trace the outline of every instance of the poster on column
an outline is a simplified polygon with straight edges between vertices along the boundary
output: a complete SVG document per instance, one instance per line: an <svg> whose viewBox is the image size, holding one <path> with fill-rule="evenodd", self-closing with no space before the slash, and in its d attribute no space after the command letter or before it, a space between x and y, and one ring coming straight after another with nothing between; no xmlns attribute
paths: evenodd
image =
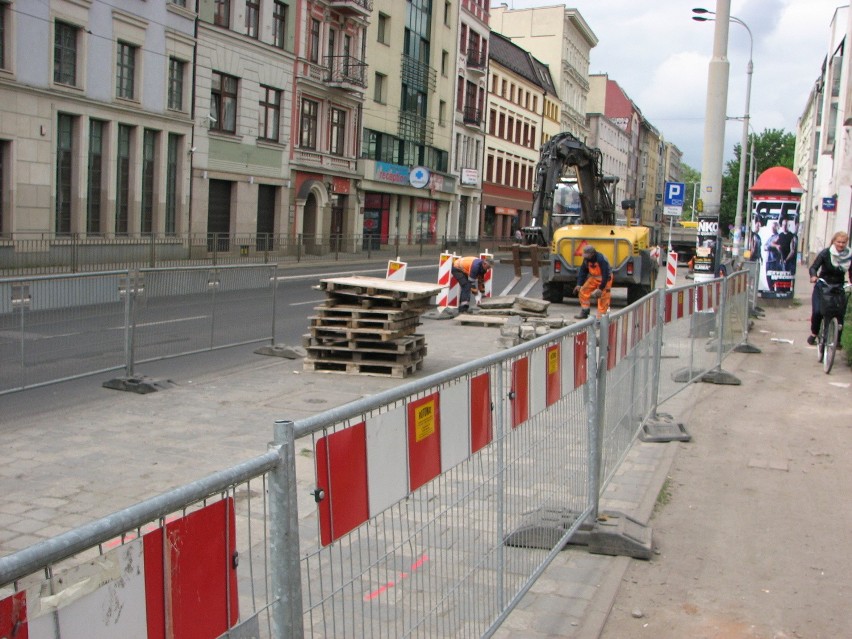
<svg viewBox="0 0 852 639"><path fill-rule="evenodd" d="M772 299L789 299L793 297L797 261L799 214L799 202L795 199L782 199L775 195L772 199L755 198L752 208L752 221L749 240L750 259L759 261L758 293L761 298Z"/></svg>
<svg viewBox="0 0 852 639"><path fill-rule="evenodd" d="M718 216L700 216L698 224L698 242L693 263L693 268L696 281L706 281L714 277L716 269L716 256L719 221Z"/></svg>

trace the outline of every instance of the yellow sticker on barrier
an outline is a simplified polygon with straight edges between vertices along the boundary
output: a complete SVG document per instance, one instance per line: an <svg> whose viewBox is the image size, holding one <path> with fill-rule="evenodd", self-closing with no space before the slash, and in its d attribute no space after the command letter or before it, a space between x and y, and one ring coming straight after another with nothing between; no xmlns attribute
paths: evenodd
<svg viewBox="0 0 852 639"><path fill-rule="evenodd" d="M433 399L418 407L415 414L415 441L419 442L434 434L436 430L435 411L435 403Z"/></svg>

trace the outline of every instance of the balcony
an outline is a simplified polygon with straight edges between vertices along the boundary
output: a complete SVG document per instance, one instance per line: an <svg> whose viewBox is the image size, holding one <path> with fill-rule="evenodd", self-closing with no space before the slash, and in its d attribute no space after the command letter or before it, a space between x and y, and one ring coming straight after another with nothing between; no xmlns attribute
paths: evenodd
<svg viewBox="0 0 852 639"><path fill-rule="evenodd" d="M473 126L480 127L482 123L482 109L471 106L465 106L463 110L463 120L464 124Z"/></svg>
<svg viewBox="0 0 852 639"><path fill-rule="evenodd" d="M481 49L477 46L470 46L468 48L466 57L468 70L484 74L487 69L487 55L485 50Z"/></svg>
<svg viewBox="0 0 852 639"><path fill-rule="evenodd" d="M327 56L324 61L328 72L326 80L328 86L349 91L364 92L366 88L366 63L349 56Z"/></svg>
<svg viewBox="0 0 852 639"><path fill-rule="evenodd" d="M342 14L359 16L365 18L369 17L372 13L373 9L373 4L372 0L327 0L327 4L329 8Z"/></svg>

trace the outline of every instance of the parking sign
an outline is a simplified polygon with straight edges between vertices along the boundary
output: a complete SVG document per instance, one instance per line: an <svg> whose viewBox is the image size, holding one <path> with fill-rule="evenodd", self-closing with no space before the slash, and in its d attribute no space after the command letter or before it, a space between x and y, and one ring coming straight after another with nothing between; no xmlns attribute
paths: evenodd
<svg viewBox="0 0 852 639"><path fill-rule="evenodd" d="M680 217L683 209L685 194L685 184L676 182L666 182L664 193L664 215L674 217Z"/></svg>
<svg viewBox="0 0 852 639"><path fill-rule="evenodd" d="M683 207L685 195L685 183L671 182L665 182L664 206L674 206Z"/></svg>

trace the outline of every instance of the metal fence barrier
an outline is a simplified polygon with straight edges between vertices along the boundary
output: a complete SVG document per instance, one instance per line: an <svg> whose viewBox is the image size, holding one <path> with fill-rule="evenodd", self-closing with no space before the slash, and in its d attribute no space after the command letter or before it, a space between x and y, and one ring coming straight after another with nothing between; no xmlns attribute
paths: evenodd
<svg viewBox="0 0 852 639"><path fill-rule="evenodd" d="M241 344L266 341L274 344L276 291L275 265L238 265L232 266L129 270L90 274L35 276L0 279L0 394L98 373L124 369L125 377L134 377L134 364Z"/></svg>
<svg viewBox="0 0 852 639"><path fill-rule="evenodd" d="M59 626L79 617L86 600L77 595L99 592L129 609L131 576L112 567L144 564L144 602L147 627L175 633L179 625L205 621L203 636L258 637L490 637L567 542L596 516L601 495L646 421L655 415L661 398L700 376L693 370L716 370L730 351L723 333L736 325L747 301L736 274L726 279L655 293L599 321L587 320L506 350L300 420L276 422L271 450L257 458L0 559L0 602L22 600L32 612L27 623ZM314 452L315 508L299 513L296 469L297 447ZM662 378L689 362L688 380L665 390ZM715 321L710 330L700 324L712 308ZM191 551L204 539L204 557Z"/></svg>
<svg viewBox="0 0 852 639"><path fill-rule="evenodd" d="M156 234L137 237L108 237L75 235L26 239L9 239L0 237L0 276L7 277L24 275L185 266L216 266L240 264L293 264L322 261L385 261L395 257L436 256L447 250L462 252L496 251L499 245L511 243L511 238L486 236L470 238L456 236L339 234L319 235L201 233L197 234Z"/></svg>

